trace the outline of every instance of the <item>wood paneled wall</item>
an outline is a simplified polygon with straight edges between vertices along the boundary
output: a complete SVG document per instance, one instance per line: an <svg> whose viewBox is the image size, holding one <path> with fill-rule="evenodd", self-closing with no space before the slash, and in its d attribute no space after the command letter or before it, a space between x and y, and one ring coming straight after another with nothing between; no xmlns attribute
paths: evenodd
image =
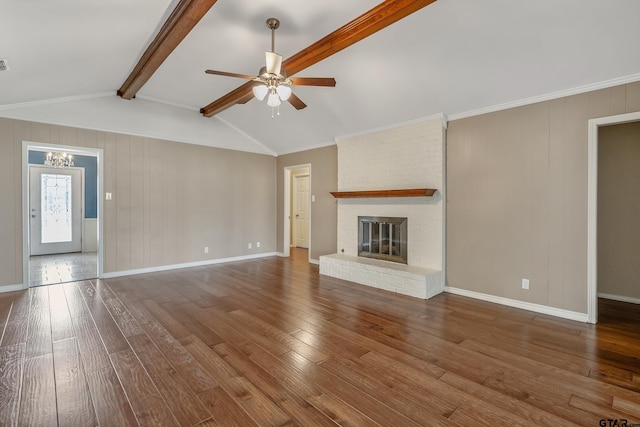
<svg viewBox="0 0 640 427"><path fill-rule="evenodd" d="M104 269L106 273L272 252L276 247L275 224L275 157L134 136L0 118L0 157L6 160L0 171L0 195L3 201L0 205L0 286L22 284L22 141L99 148L104 150L104 191L113 193L113 200L104 202ZM204 253L204 246L209 246L209 254ZM261 241L261 248L256 248L256 241ZM249 242L253 243L253 249L247 248Z"/></svg>
<svg viewBox="0 0 640 427"><path fill-rule="evenodd" d="M449 286L491 295L583 313L587 312L587 139L588 119L640 111L640 82L638 82L449 122L447 137L447 266ZM530 290L521 289L521 278L530 278Z"/></svg>

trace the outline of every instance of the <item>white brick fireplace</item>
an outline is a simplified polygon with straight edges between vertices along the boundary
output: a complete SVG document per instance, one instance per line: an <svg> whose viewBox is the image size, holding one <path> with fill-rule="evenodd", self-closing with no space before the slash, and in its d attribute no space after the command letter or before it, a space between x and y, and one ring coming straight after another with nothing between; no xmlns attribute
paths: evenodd
<svg viewBox="0 0 640 427"><path fill-rule="evenodd" d="M439 190L431 197L338 198L337 253L320 257L320 273L339 278L420 298L428 298L443 291L444 287L443 261L444 233L444 120L439 118L420 121L381 131L338 139L338 191L395 190L421 188L431 188ZM358 216L407 217L407 264L358 257Z"/></svg>

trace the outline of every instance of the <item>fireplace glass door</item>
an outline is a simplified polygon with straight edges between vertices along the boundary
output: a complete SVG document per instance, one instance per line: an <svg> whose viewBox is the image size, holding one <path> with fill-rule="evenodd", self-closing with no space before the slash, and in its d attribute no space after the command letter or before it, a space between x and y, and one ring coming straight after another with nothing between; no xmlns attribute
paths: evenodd
<svg viewBox="0 0 640 427"><path fill-rule="evenodd" d="M359 216L358 221L359 246L358 255L360 256L379 259L403 263L407 263L407 218L385 217L375 217Z"/></svg>

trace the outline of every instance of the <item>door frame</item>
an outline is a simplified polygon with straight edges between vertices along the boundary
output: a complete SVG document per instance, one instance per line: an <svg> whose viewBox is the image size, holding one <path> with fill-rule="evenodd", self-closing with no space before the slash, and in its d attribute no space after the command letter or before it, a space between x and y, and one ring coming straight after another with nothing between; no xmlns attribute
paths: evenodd
<svg viewBox="0 0 640 427"><path fill-rule="evenodd" d="M597 301L598 297L597 286L597 197L598 175L598 128L602 126L606 126L626 123L640 121L640 112L629 113L592 119L588 120L588 180L587 217L588 221L587 242L587 316L589 323L597 323L598 306Z"/></svg>
<svg viewBox="0 0 640 427"><path fill-rule="evenodd" d="M292 172L293 170L303 168L308 168L310 195L312 194L312 168L310 163L305 164L301 164L284 167L284 198L283 233L283 257L290 257L291 233L291 212L292 190L291 186ZM311 258L312 238L311 234L312 214L312 204L310 200L309 219L309 237L308 260L311 263Z"/></svg>
<svg viewBox="0 0 640 427"><path fill-rule="evenodd" d="M56 151L63 151L75 155L80 155L92 157L96 157L97 163L97 183L98 187L97 208L98 233L97 258L97 268L98 278L102 278L104 273L104 206L102 197L104 180L103 171L103 162L104 154L103 149L33 142L34 141L22 141L22 223L23 245L22 258L23 256L23 280L22 289L29 289L30 281L29 265L30 243L29 216L29 172L28 155L29 151L39 151L43 152Z"/></svg>

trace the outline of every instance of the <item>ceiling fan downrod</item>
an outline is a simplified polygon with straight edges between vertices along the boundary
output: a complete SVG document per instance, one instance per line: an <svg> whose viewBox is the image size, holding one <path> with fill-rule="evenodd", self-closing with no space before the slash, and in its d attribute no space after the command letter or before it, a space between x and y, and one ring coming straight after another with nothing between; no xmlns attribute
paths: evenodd
<svg viewBox="0 0 640 427"><path fill-rule="evenodd" d="M270 18L266 20L266 23L269 29L271 29L272 36L271 39L271 52L275 52L275 30L279 28L280 24L280 21L276 18Z"/></svg>

